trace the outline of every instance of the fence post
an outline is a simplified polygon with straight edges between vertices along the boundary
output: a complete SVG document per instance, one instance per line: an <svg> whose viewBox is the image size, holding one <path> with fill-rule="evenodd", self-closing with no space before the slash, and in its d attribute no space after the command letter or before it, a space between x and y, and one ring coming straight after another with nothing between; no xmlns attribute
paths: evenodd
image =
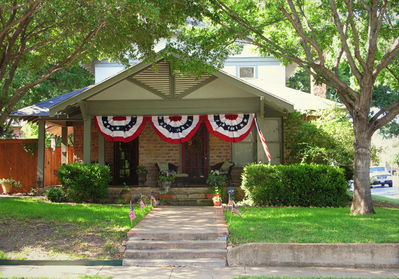
<svg viewBox="0 0 399 279"><path fill-rule="evenodd" d="M61 164L67 164L68 162L68 127L66 126L62 126L61 143Z"/></svg>
<svg viewBox="0 0 399 279"><path fill-rule="evenodd" d="M37 171L36 186L39 187L43 187L44 185L44 171L45 141L45 121L43 120L38 120L38 157Z"/></svg>

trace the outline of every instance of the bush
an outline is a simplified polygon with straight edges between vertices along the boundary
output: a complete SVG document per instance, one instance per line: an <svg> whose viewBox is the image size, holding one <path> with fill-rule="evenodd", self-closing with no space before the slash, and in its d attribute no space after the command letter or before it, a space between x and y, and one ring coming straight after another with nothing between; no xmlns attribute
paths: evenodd
<svg viewBox="0 0 399 279"><path fill-rule="evenodd" d="M57 187L53 187L49 189L45 192L45 196L48 197L46 198L52 202L64 202L67 200L66 197L66 196L62 188Z"/></svg>
<svg viewBox="0 0 399 279"><path fill-rule="evenodd" d="M340 207L345 206L349 202L350 198L346 191L348 187L344 175L344 171L340 168L323 165L313 165L309 164L293 165L282 165L270 166L262 164L250 164L245 167L242 175L243 181L242 187L244 190L247 198L251 200L255 205L266 206L299 206L308 207L310 206L323 207L329 206L334 207Z"/></svg>
<svg viewBox="0 0 399 279"><path fill-rule="evenodd" d="M109 167L97 164L81 164L73 163L61 166L58 172L59 181L61 181L62 187L68 199L75 202L99 202L103 201L107 198L108 190L108 185L111 180L110 171Z"/></svg>

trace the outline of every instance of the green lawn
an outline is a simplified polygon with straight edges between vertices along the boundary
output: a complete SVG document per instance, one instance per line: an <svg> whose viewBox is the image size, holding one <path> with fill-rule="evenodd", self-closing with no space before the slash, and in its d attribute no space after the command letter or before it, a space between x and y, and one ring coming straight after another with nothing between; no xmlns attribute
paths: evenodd
<svg viewBox="0 0 399 279"><path fill-rule="evenodd" d="M57 203L51 203L40 199L32 198L0 198L0 218L9 217L23 220L26 219L36 218L48 222L77 224L84 227L94 226L112 231L117 230L123 230L127 231L131 226L128 216L129 210L129 205L116 205L94 204L79 204ZM135 205L135 210L137 217L133 222L133 226L152 209L147 206L144 210Z"/></svg>
<svg viewBox="0 0 399 279"><path fill-rule="evenodd" d="M120 259L122 255L120 251L128 230L132 227L128 216L129 210L129 205L80 204L52 203L34 198L0 198L0 254L0 258L25 259L39 259L43 257L53 259ZM137 217L133 222L133 226L147 214L153 208L149 206L143 209L135 205L135 210Z"/></svg>
<svg viewBox="0 0 399 279"><path fill-rule="evenodd" d="M338 278L336 277L274 277L256 276L240 276L233 279L329 279ZM349 277L339 277L339 279L359 279L361 278ZM380 277L376 278L368 278L371 279L389 279L387 278L383 278Z"/></svg>
<svg viewBox="0 0 399 279"><path fill-rule="evenodd" d="M225 216L228 224L230 234L229 239L235 244L240 244L254 242L287 243L291 242L296 243L390 243L399 242L399 228L398 224L399 216L399 209L388 209L376 208L377 214L364 216L350 216L348 208L291 208L287 207L261 208L247 207L239 209L243 217L235 215L230 219L230 212L226 212Z"/></svg>

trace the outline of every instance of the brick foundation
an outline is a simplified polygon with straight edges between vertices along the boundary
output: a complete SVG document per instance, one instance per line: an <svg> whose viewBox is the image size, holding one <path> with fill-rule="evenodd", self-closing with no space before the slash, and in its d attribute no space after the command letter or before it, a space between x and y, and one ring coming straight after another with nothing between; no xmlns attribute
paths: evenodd
<svg viewBox="0 0 399 279"><path fill-rule="evenodd" d="M142 165L146 167L148 171L146 186L155 186L157 177L156 162L169 162L179 166L179 171L181 171L181 145L166 143L158 136L150 125L147 125L139 137L139 165ZM231 143L222 140L212 135L209 135L209 166L213 165L222 161L231 160L232 156L232 147ZM75 155L74 162L83 162L83 127L81 123L74 126L74 141ZM98 132L95 126L92 124L92 130L91 157L91 161L98 161ZM112 142L105 141L105 162L110 165L112 170L113 164L113 159L114 155Z"/></svg>

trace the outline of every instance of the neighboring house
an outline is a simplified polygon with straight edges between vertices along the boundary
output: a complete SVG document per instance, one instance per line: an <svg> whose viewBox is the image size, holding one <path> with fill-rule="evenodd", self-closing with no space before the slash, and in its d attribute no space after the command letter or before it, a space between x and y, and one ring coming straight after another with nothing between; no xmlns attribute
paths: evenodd
<svg viewBox="0 0 399 279"><path fill-rule="evenodd" d="M192 138L179 144L169 143L180 141L168 139L163 133L162 127L170 130L171 125L167 127L152 116L165 116L158 119L177 126L184 121L180 115L194 115L190 123L205 122L204 118L223 119L229 123L255 115L267 141L272 158L272 164L283 163L283 140L282 119L286 113L294 110L326 108L334 103L325 99L285 87L285 82L287 77L286 68L273 58L251 57L238 56L227 59L224 71L218 71L210 75L203 75L199 79L173 75L169 62L160 58L156 61L157 68L143 61L125 69L122 65L101 61L94 64L94 69L96 84L87 88L77 90L13 112L12 116L38 122L39 128L38 185L42 185L43 157L45 122L61 125L64 138L67 133L67 127L73 127L75 157L85 163L96 162L109 164L113 172L113 183L119 185L126 184L137 184L135 169L138 165L144 165L149 171L147 185L152 186L156 185L157 170L155 166L156 162L168 162L179 166L179 172L187 173L196 183L205 181L210 166L223 161L233 161L238 168L250 162L267 161L265 154L255 128L250 130L237 142L227 136L220 136L217 131L212 131L212 124L200 125L187 135L182 130L183 137ZM118 129L119 123L127 123L138 130L132 132L135 139L128 142L115 142L104 140L103 133L109 140L108 129ZM240 122L237 129L245 129L245 122ZM97 126L105 129L101 135L95 125L98 120ZM177 129L190 129L188 124ZM93 118L97 116L109 116L109 118ZM141 120L148 123L139 126ZM125 118L131 116L139 116L136 118Z"/></svg>

